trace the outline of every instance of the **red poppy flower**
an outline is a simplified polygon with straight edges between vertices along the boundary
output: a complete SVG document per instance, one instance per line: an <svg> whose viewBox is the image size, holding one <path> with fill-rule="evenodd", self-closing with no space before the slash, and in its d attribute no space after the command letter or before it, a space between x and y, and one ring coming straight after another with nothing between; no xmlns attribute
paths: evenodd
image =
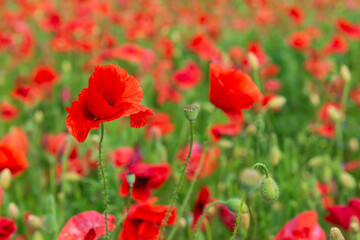
<svg viewBox="0 0 360 240"><path fill-rule="evenodd" d="M288 9L288 13L293 23L297 25L301 25L303 22L305 18L305 15L303 9L297 5L293 5L295 6L292 6Z"/></svg>
<svg viewBox="0 0 360 240"><path fill-rule="evenodd" d="M11 103L6 101L2 101L1 103L0 101L0 119L5 122L9 122L14 120L18 117L19 111L17 107Z"/></svg>
<svg viewBox="0 0 360 240"><path fill-rule="evenodd" d="M329 74L332 68L332 66L330 62L327 59L321 58L315 53L313 53L313 56L309 57L304 63L304 68L310 73L318 80L324 80Z"/></svg>
<svg viewBox="0 0 360 240"><path fill-rule="evenodd" d="M330 55L335 53L338 54L345 54L348 50L348 44L346 40L340 35L334 35L330 40L324 47L324 53Z"/></svg>
<svg viewBox="0 0 360 240"><path fill-rule="evenodd" d="M13 234L17 229L17 228L14 221L10 219L4 217L0 217L0 240L6 240L10 239Z"/></svg>
<svg viewBox="0 0 360 240"><path fill-rule="evenodd" d="M296 240L301 239L322 240L326 240L326 235L324 231L318 223L318 214L314 211L307 211L298 215L287 223L285 225L276 235L274 240Z"/></svg>
<svg viewBox="0 0 360 240"><path fill-rule="evenodd" d="M157 41L154 47L161 53L164 58L171 58L173 56L174 50L174 45L170 38L162 38L158 41Z"/></svg>
<svg viewBox="0 0 360 240"><path fill-rule="evenodd" d="M220 216L223 223L230 231L234 231L234 230L236 223L237 213L235 213L228 209L225 205L221 205L220 210Z"/></svg>
<svg viewBox="0 0 360 240"><path fill-rule="evenodd" d="M126 147L121 147L107 153L108 157L111 161L115 167L127 167L133 164L140 163L143 159L143 157L137 146L133 147L129 147L125 146Z"/></svg>
<svg viewBox="0 0 360 240"><path fill-rule="evenodd" d="M344 170L349 172L354 171L360 168L360 160L351 160L351 161L344 163L343 168L344 166Z"/></svg>
<svg viewBox="0 0 360 240"><path fill-rule="evenodd" d="M126 43L120 46L119 46L112 50L112 57L115 58L120 59L134 63L144 63L146 66L151 65L155 57L152 51L141 46L133 43Z"/></svg>
<svg viewBox="0 0 360 240"><path fill-rule="evenodd" d="M171 173L171 166L167 163L158 163L160 164L152 163L137 163L129 166L127 169L135 175L136 179L133 187L131 196L138 201L144 201L148 199L151 195L151 189L157 189L161 187L165 183L169 177ZM123 197L127 196L129 192L129 185L126 178L127 171L125 171L120 177L122 181L121 185L119 189L119 195Z"/></svg>
<svg viewBox="0 0 360 240"><path fill-rule="evenodd" d="M199 34L195 34L189 42L188 44L188 48L192 51L196 53L200 58L206 61L216 60L220 60L221 59L221 55L220 51L213 42L207 35L200 33Z"/></svg>
<svg viewBox="0 0 360 240"><path fill-rule="evenodd" d="M66 125L70 133L80 142L84 142L91 129L97 129L101 122L106 122L114 120L121 117L130 117L130 126L136 128L144 126L154 111L144 106L140 105L143 95L142 89L135 78L131 76L123 69L115 65L107 65L105 66L97 66L94 71L89 80L89 87L82 90L79 95L79 99L73 102L70 107L65 108L69 115L66 120Z"/></svg>
<svg viewBox="0 0 360 240"><path fill-rule="evenodd" d="M220 154L221 150L219 148L215 147L214 148L210 148L206 154L203 164L198 177L199 179L202 178L209 176L214 170L217 166L218 164L217 159ZM200 163L203 153L203 148L199 143L195 141L193 144L193 148L191 154L188 166L187 167L186 175L189 180L192 180ZM180 149L177 154L177 159L182 160L180 161L185 162L190 148L190 147L189 143L187 146Z"/></svg>
<svg viewBox="0 0 360 240"><path fill-rule="evenodd" d="M202 78L202 72L199 66L195 62L191 61L190 61L181 69L176 70L173 74L173 79L176 84L180 89L185 90L193 88L197 86L200 82Z"/></svg>
<svg viewBox="0 0 360 240"><path fill-rule="evenodd" d="M338 29L339 29L346 34L347 34L348 37L355 39L360 39L360 25L356 24L353 23L348 20L343 18L339 18L336 24Z"/></svg>
<svg viewBox="0 0 360 240"><path fill-rule="evenodd" d="M256 12L254 17L257 24L264 26L274 24L274 23L276 20L276 16L273 11L273 10L268 7L264 5L265 6L261 6Z"/></svg>
<svg viewBox="0 0 360 240"><path fill-rule="evenodd" d="M310 47L312 40L310 35L305 31L296 31L298 32L294 32L289 38L288 42L291 48L302 51L307 49Z"/></svg>
<svg viewBox="0 0 360 240"><path fill-rule="evenodd" d="M32 80L34 84L40 87L52 87L58 80L59 79L58 74L55 69L49 66L37 66L33 71L32 76Z"/></svg>
<svg viewBox="0 0 360 240"><path fill-rule="evenodd" d="M64 133L55 134L51 134L47 133L48 134L44 134L42 141L43 146L44 146L46 151L51 154L57 157L61 157L64 151L66 143L66 139L68 134Z"/></svg>
<svg viewBox="0 0 360 240"><path fill-rule="evenodd" d="M159 238L160 228L170 206L158 205L152 205L148 203L138 204L130 206L129 212L123 224L123 227L118 237L118 240L155 240ZM172 225L176 223L176 207L173 207L170 212L169 218L165 224L167 226Z"/></svg>
<svg viewBox="0 0 360 240"><path fill-rule="evenodd" d="M61 231L57 239L58 240L77 240L81 239L88 240L94 240L98 239L102 236L104 236L106 231L105 226L104 215L99 213L95 211L87 211L74 216L69 219ZM115 217L112 215L108 215L107 218L108 227L109 231L113 231L115 228Z"/></svg>
<svg viewBox="0 0 360 240"><path fill-rule="evenodd" d="M6 144L0 142L0 171L1 171L7 168L10 170L13 175L17 176L21 174L28 166L28 162L26 157L24 153L20 150L20 151Z"/></svg>
<svg viewBox="0 0 360 240"><path fill-rule="evenodd" d="M242 128L243 118L242 110L249 110L256 102L260 102L262 99L262 94L250 77L239 70L225 68L218 64L212 63L210 66L210 100L216 107L220 109L226 114L230 121L230 124L218 124L213 126L210 131L214 140L218 139L223 135L229 135L233 136L239 134Z"/></svg>
<svg viewBox="0 0 360 240"><path fill-rule="evenodd" d="M14 89L12 90L10 94L12 98L20 101L26 105L31 106L34 104L35 100L35 93L33 87L29 85L25 84L16 84Z"/></svg>
<svg viewBox="0 0 360 240"><path fill-rule="evenodd" d="M326 209L334 205L334 199L329 195L336 191L336 186L333 182L328 184L324 183L322 183L319 181L317 181L316 184L316 188L320 194L321 196L322 203L324 208Z"/></svg>
<svg viewBox="0 0 360 240"><path fill-rule="evenodd" d="M196 199L195 204L193 208L193 218L192 227L194 230L199 219L203 213L207 204L211 203L213 200L211 197L211 193L210 189L206 186L203 186L200 190ZM208 219L208 216L205 217Z"/></svg>
<svg viewBox="0 0 360 240"><path fill-rule="evenodd" d="M275 64L270 64L266 66L262 69L261 68L261 73L260 71L261 78L268 78L276 76L279 72L279 66Z"/></svg>
<svg viewBox="0 0 360 240"><path fill-rule="evenodd" d="M146 124L145 132L145 136L148 140L152 137L156 137L163 136L167 135L173 132L174 128L174 126L169 115L165 113L158 113L149 119L147 126Z"/></svg>
<svg viewBox="0 0 360 240"><path fill-rule="evenodd" d="M326 210L328 210L328 214L325 218L325 220L332 224L338 225L342 227L343 229L348 230L349 230L350 226L350 221L352 216L356 216L360 221L360 199L358 198L354 198L349 201L347 205L336 205L331 207Z"/></svg>
<svg viewBox="0 0 360 240"><path fill-rule="evenodd" d="M256 56L258 61L260 65L262 65L267 62L268 58L268 57L265 52L263 48L260 43L254 42L250 42L247 47L247 49L248 53L252 53Z"/></svg>
<svg viewBox="0 0 360 240"><path fill-rule="evenodd" d="M264 89L270 92L277 92L281 89L282 85L280 81L275 79L271 79L267 80L264 84Z"/></svg>
<svg viewBox="0 0 360 240"><path fill-rule="evenodd" d="M350 95L351 98L355 103L356 104L359 106L360 106L360 83L358 86L351 90Z"/></svg>
<svg viewBox="0 0 360 240"><path fill-rule="evenodd" d="M339 103L335 102L326 102L321 108L319 116L320 121L327 123L329 123L333 122L333 121L330 116L329 111L330 108L334 108L339 111L341 111L341 105Z"/></svg>
<svg viewBox="0 0 360 240"><path fill-rule="evenodd" d="M26 134L22 128L18 127L11 127L10 131L2 137L1 142L12 147L13 148L23 152L26 155L29 149L29 144L28 139Z"/></svg>

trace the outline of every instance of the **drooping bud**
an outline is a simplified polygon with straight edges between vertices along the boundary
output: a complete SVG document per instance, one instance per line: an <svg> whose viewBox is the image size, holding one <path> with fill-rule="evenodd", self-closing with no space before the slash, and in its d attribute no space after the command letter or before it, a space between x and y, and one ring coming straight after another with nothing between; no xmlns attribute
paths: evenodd
<svg viewBox="0 0 360 240"><path fill-rule="evenodd" d="M230 199L226 201L226 205L229 209L230 210L236 213L239 211L241 204L241 199L235 198L231 198L233 199ZM242 213L248 212L248 208L246 204L245 205L245 201L243 204Z"/></svg>
<svg viewBox="0 0 360 240"><path fill-rule="evenodd" d="M282 153L278 146L276 145L275 145L271 147L270 152L270 160L272 164L276 166L280 161L282 157Z"/></svg>
<svg viewBox="0 0 360 240"><path fill-rule="evenodd" d="M315 105L315 107L319 105L320 101L320 98L318 94L313 93L308 97L310 98L310 102L311 102L314 107Z"/></svg>
<svg viewBox="0 0 360 240"><path fill-rule="evenodd" d="M349 69L346 65L341 65L340 70L340 74L342 78L343 78L346 83L350 82L351 80L351 73Z"/></svg>
<svg viewBox="0 0 360 240"><path fill-rule="evenodd" d="M338 228L334 227L333 226L330 230L330 240L345 240L345 239L341 232Z"/></svg>
<svg viewBox="0 0 360 240"><path fill-rule="evenodd" d="M268 102L267 107L270 109L275 111L281 109L286 102L286 98L282 96L277 96L273 98Z"/></svg>
<svg viewBox="0 0 360 240"><path fill-rule="evenodd" d="M8 209L9 215L12 219L17 219L19 215L19 209L15 203L11 202L9 205Z"/></svg>
<svg viewBox="0 0 360 240"><path fill-rule="evenodd" d="M261 176L257 170L251 169L247 168L249 169L245 169L240 172L239 179L242 186L248 191L254 190L259 184L259 183L261 180Z"/></svg>
<svg viewBox="0 0 360 240"><path fill-rule="evenodd" d="M349 189L354 189L356 186L356 181L352 175L344 171L342 172L341 172L339 176L339 180L342 186Z"/></svg>
<svg viewBox="0 0 360 240"><path fill-rule="evenodd" d="M192 121L196 120L197 116L198 116L199 108L197 105L188 105L184 107L184 112L187 119L192 122Z"/></svg>
<svg viewBox="0 0 360 240"><path fill-rule="evenodd" d="M259 68L259 63L258 59L254 53L250 52L248 54L248 59L252 70L257 71Z"/></svg>
<svg viewBox="0 0 360 240"><path fill-rule="evenodd" d="M39 124L43 121L44 117L44 115L42 111L41 110L37 110L34 114L34 118L35 122Z"/></svg>
<svg viewBox="0 0 360 240"><path fill-rule="evenodd" d="M357 152L359 148L359 142L356 138L352 137L354 138L350 138L349 143L349 147L352 152Z"/></svg>
<svg viewBox="0 0 360 240"><path fill-rule="evenodd" d="M126 179L130 187L131 188L132 188L135 182L136 178L135 174L131 172L128 172L126 175Z"/></svg>
<svg viewBox="0 0 360 240"><path fill-rule="evenodd" d="M275 181L270 177L264 177L264 178L261 183L259 190L261 198L266 202L268 203L272 203L278 199L279 195L279 189Z"/></svg>
<svg viewBox="0 0 360 240"><path fill-rule="evenodd" d="M1 187L5 190L9 188L11 184L12 176L11 171L7 168L3 170L0 175L0 183Z"/></svg>
<svg viewBox="0 0 360 240"><path fill-rule="evenodd" d="M44 222L40 217L33 215L29 215L28 220L29 225L33 228L36 229L41 229L43 226Z"/></svg>

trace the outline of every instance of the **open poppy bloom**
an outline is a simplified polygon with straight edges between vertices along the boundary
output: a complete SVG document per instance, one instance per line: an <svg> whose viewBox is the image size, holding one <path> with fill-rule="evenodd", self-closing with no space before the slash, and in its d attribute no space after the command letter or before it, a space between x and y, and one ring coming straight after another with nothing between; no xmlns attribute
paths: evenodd
<svg viewBox="0 0 360 240"><path fill-rule="evenodd" d="M173 132L174 128L174 125L171 121L170 115L166 113L157 113L152 117L150 118L145 130L145 136L148 140L149 139L153 137L157 138L158 137L162 137L169 134Z"/></svg>
<svg viewBox="0 0 360 240"><path fill-rule="evenodd" d="M138 146L132 147L125 146L116 149L107 153L108 157L111 161L115 167L127 167L131 165L142 161L143 157L140 151Z"/></svg>
<svg viewBox="0 0 360 240"><path fill-rule="evenodd" d="M290 46L292 48L296 50L302 51L307 49L310 47L312 40L312 39L308 32L304 31L299 31L292 33L292 34L289 38L288 43Z"/></svg>
<svg viewBox="0 0 360 240"><path fill-rule="evenodd" d="M360 39L360 25L353 23L348 20L344 18L339 18L336 24L338 29L345 33L349 37L355 39Z"/></svg>
<svg viewBox="0 0 360 240"><path fill-rule="evenodd" d="M202 78L202 73L200 68L196 62L190 61L181 69L176 70L173 74L173 78L176 84L180 89L185 90L190 89L197 86L200 82Z"/></svg>
<svg viewBox="0 0 360 240"><path fill-rule="evenodd" d="M154 205L147 203L142 204L138 204L130 206L129 212L123 224L123 228L118 237L118 240L158 240L160 232L160 227L162 224L169 209L169 206L161 205ZM167 226L172 225L176 223L176 207L173 207L170 212L169 218L165 224Z"/></svg>
<svg viewBox="0 0 360 240"><path fill-rule="evenodd" d="M296 240L301 239L322 240L326 240L326 234L318 223L318 214L314 211L307 211L298 215L294 218L285 224L285 225L277 234L273 240Z"/></svg>
<svg viewBox="0 0 360 240"><path fill-rule="evenodd" d="M10 239L13 234L17 229L17 228L14 221L10 219L4 217L0 217L0 240L6 240Z"/></svg>
<svg viewBox="0 0 360 240"><path fill-rule="evenodd" d="M339 54L345 54L348 50L348 44L345 38L344 38L340 35L334 35L326 45L323 50L325 54L329 54L330 55L334 53Z"/></svg>
<svg viewBox="0 0 360 240"><path fill-rule="evenodd" d="M200 33L199 34L195 34L189 42L188 44L188 48L192 51L196 53L200 58L206 61L215 60L220 60L221 56L220 50L217 47L211 39L207 35Z"/></svg>
<svg viewBox="0 0 360 240"><path fill-rule="evenodd" d="M100 238L100 237L105 235L106 231L105 226L104 215L99 213L95 211L87 211L74 216L69 219L61 231L57 239L58 240L77 240L81 239L86 240L95 240ZM109 214L107 218L108 227L109 231L113 231L115 228L115 217Z"/></svg>
<svg viewBox="0 0 360 240"><path fill-rule="evenodd" d="M209 188L207 186L203 186L200 190L196 199L195 206L194 204L193 211L193 217L192 228L194 229L196 226L199 219L203 213L207 205L213 201L211 197L211 193ZM205 217L208 219L208 216Z"/></svg>
<svg viewBox="0 0 360 240"><path fill-rule="evenodd" d="M74 101L71 106L66 108L68 115L66 121L66 125L72 136L80 142L85 141L91 129L97 129L102 121L108 122L123 117L130 117L130 127L139 128L145 125L149 118L153 114L152 110L140 104L143 96L143 91L135 78L131 76L123 69L115 65L107 65L105 66L96 66L94 72L89 79L89 87L80 91L78 100Z"/></svg>
<svg viewBox="0 0 360 240"><path fill-rule="evenodd" d="M5 122L9 122L14 120L18 117L19 111L17 107L11 103L7 101L3 101L1 102L0 103L0 119Z"/></svg>
<svg viewBox="0 0 360 240"><path fill-rule="evenodd" d="M331 207L326 210L328 210L328 214L325 218L325 220L332 224L334 224L340 226L345 230L349 230L350 226L350 221L352 216L356 216L360 221L360 199L358 198L353 198L352 200L351 198L347 205L336 205Z"/></svg>
<svg viewBox="0 0 360 240"><path fill-rule="evenodd" d="M202 178L209 176L214 170L217 166L218 164L217 159L220 154L221 150L219 148L215 147L214 148L210 148L206 153L206 155L198 177L199 179ZM190 181L194 178L196 171L200 163L204 150L202 146L197 142L196 141L193 143L193 147L190 158L187 168L186 172L186 176ZM188 145L180 149L177 154L177 159L181 160L184 163L186 160L190 147L189 143Z"/></svg>
<svg viewBox="0 0 360 240"><path fill-rule="evenodd" d="M209 94L210 100L215 106L223 111L231 122L227 124L217 124L211 127L210 131L214 140L218 139L223 135L228 135L235 136L240 133L244 117L243 116L242 110L248 110L257 102L261 102L263 96L259 89L249 76L239 70L224 67L218 64L212 63L210 66L210 92Z"/></svg>
<svg viewBox="0 0 360 240"><path fill-rule="evenodd" d="M16 176L21 174L24 170L26 170L29 164L28 165L28 160L23 152L18 150L7 144L1 143L0 141L0 171L1 171L7 168L11 171L12 174Z"/></svg>
<svg viewBox="0 0 360 240"><path fill-rule="evenodd" d="M136 178L135 183L134 183L131 196L138 201L144 201L148 199L151 195L151 189L156 189L162 186L166 181L169 177L171 173L171 166L166 162L164 163L158 163L160 164L152 163L141 163L133 164L128 167L128 170L134 174ZM122 172L121 176L122 183L119 189L119 195L123 197L127 196L129 192L129 185L126 178L127 171L123 173Z"/></svg>

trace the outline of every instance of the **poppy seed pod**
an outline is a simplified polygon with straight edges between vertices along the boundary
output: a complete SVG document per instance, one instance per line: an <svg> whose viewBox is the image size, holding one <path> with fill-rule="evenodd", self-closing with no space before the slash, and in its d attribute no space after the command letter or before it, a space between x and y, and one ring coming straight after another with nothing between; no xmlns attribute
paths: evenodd
<svg viewBox="0 0 360 240"><path fill-rule="evenodd" d="M330 229L330 240L345 240L345 239L341 232L338 228L334 227Z"/></svg>
<svg viewBox="0 0 360 240"><path fill-rule="evenodd" d="M261 183L259 190L261 198L266 202L269 203L271 203L277 200L279 196L279 189L275 181L270 177L264 177L264 178Z"/></svg>
<svg viewBox="0 0 360 240"><path fill-rule="evenodd" d="M197 116L198 116L199 108L197 105L188 105L184 107L184 112L187 119L192 122L192 121L196 120Z"/></svg>
<svg viewBox="0 0 360 240"><path fill-rule="evenodd" d="M135 182L136 178L135 174L131 172L128 172L126 175L126 179L130 187L132 188Z"/></svg>

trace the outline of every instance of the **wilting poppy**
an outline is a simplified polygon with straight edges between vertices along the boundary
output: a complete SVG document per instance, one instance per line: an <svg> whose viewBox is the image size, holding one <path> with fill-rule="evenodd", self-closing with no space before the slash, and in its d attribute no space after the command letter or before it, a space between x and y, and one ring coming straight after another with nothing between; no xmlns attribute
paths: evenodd
<svg viewBox="0 0 360 240"><path fill-rule="evenodd" d="M144 201L148 199L151 195L151 189L157 189L161 187L166 181L169 177L171 173L171 166L167 163L161 163L157 164L153 163L136 163L138 164L133 164L128 167L128 170L134 174L136 178L132 191L131 195L135 200L140 201ZM126 171L120 175L122 181L121 185L119 189L119 195L123 197L127 196L129 192L129 185L126 178L127 171Z"/></svg>
<svg viewBox="0 0 360 240"><path fill-rule="evenodd" d="M326 235L324 231L318 223L318 214L314 211L307 211L303 212L285 224L285 225L276 235L274 240L296 240L301 239L322 240L326 240Z"/></svg>
<svg viewBox="0 0 360 240"><path fill-rule="evenodd" d="M174 126L169 115L166 113L158 113L149 119L147 126L146 124L145 133L146 138L158 137L167 135L173 132L174 128Z"/></svg>
<svg viewBox="0 0 360 240"><path fill-rule="evenodd" d="M210 189L206 186L203 186L200 190L196 199L195 204L193 208L193 217L192 228L195 228L199 219L203 213L207 205L208 204L212 202L211 193Z"/></svg>
<svg viewBox="0 0 360 240"><path fill-rule="evenodd" d="M351 198L347 205L336 205L331 207L327 209L328 213L328 214L325 218L325 220L333 224L340 226L345 230L349 230L351 217L355 216L356 217L360 220L360 199L358 198L353 198L352 200Z"/></svg>
<svg viewBox="0 0 360 240"><path fill-rule="evenodd" d="M147 203L142 204L138 204L130 206L129 212L123 224L123 227L118 237L118 240L158 240L160 232L160 227L162 224L169 209L169 206L161 205L154 205ZM173 207L170 212L169 218L165 224L167 226L172 225L176 223L176 209L177 208Z"/></svg>
<svg viewBox="0 0 360 240"><path fill-rule="evenodd" d="M213 139L218 139L223 135L231 135L233 136L239 134L242 128L243 118L242 110L249 110L256 102L260 102L262 99L262 94L256 85L249 76L239 70L222 67L223 66L213 63L210 66L210 91L209 96L210 100L215 106L223 111L231 122L227 124L219 124L215 125L210 129Z"/></svg>
<svg viewBox="0 0 360 240"><path fill-rule="evenodd" d="M206 153L204 161L198 177L203 178L208 176L214 171L218 164L217 159L220 154L221 150L219 148L215 147L214 148L210 148ZM195 141L193 144L193 148L191 154L188 166L187 167L186 175L189 180L192 180L194 177L197 169L200 163L202 156L203 158L204 151L203 147L197 142ZM180 161L185 162L190 148L190 147L189 143L188 145L180 149L177 154L177 159L182 160Z"/></svg>
<svg viewBox="0 0 360 240"><path fill-rule="evenodd" d="M99 213L95 211L87 211L74 216L69 219L61 231L57 239L58 240L77 240L81 239L88 240L95 240L100 238L100 237L105 235L106 231L105 226L104 215ZM112 215L107 215L107 222L109 231L115 230L115 217Z"/></svg>
<svg viewBox="0 0 360 240"><path fill-rule="evenodd" d="M10 219L4 217L0 217L0 240L7 240L11 238L11 237L17 229L17 228L14 221Z"/></svg>
<svg viewBox="0 0 360 240"><path fill-rule="evenodd" d="M115 65L107 65L105 66L96 66L94 71L89 80L89 87L82 90L79 94L78 100L74 101L71 106L66 108L68 115L66 121L66 125L72 136L80 142L84 142L91 129L97 129L101 122L106 122L114 120L121 117L130 117L130 127L139 128L145 125L149 118L153 114L152 110L144 106L140 105L143 95L142 89L136 79L128 74L125 70Z"/></svg>

